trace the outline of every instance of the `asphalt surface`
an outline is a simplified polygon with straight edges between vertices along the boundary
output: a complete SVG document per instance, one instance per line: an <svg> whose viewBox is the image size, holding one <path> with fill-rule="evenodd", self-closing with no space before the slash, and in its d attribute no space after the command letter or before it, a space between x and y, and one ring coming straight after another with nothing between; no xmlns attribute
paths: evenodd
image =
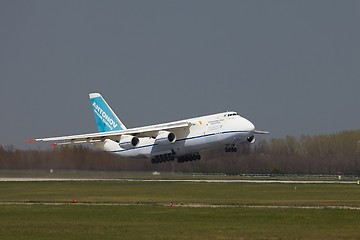
<svg viewBox="0 0 360 240"><path fill-rule="evenodd" d="M118 181L141 182L194 182L217 183L262 183L260 184L266 183L270 183L293 184L359 184L359 181L336 181L314 180L230 180L208 179L136 179L128 178L126 179L120 178L64 178L0 178L0 182L36 182L55 181L59 181L63 182L70 181Z"/></svg>

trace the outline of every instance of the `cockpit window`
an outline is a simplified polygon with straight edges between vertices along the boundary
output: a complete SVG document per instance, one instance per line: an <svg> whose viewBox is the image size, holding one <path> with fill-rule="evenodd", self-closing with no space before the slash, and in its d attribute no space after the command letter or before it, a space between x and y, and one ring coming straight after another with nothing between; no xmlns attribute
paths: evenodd
<svg viewBox="0 0 360 240"><path fill-rule="evenodd" d="M239 115L236 113L230 113L229 112L228 117L233 116Z"/></svg>

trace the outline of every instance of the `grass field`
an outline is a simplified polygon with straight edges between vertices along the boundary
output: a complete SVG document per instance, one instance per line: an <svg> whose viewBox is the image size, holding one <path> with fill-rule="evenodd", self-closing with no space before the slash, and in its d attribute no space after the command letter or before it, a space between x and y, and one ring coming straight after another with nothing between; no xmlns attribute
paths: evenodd
<svg viewBox="0 0 360 240"><path fill-rule="evenodd" d="M353 184L265 184L229 183L158 182L95 181L85 182L0 182L0 239L320 239L360 239L359 225L360 221L360 210L332 209L328 206L360 207L360 186ZM70 204L71 199L76 199L78 203ZM168 206L168 202L174 202L173 208ZM295 207L314 207L309 209L293 208Z"/></svg>

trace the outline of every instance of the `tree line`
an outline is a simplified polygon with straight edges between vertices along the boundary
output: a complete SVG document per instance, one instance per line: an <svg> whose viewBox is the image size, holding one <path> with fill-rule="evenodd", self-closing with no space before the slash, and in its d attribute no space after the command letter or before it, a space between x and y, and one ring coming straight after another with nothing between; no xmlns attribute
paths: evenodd
<svg viewBox="0 0 360 240"><path fill-rule="evenodd" d="M10 146L0 146L0 170L24 170L28 169L45 170L99 170L104 171L108 170L115 171L163 171L186 172L238 174L335 174L360 175L360 130L353 130L327 135L319 135L313 136L305 135L298 138L291 136L268 140L261 140L251 145L246 144L239 146L237 153L227 153L222 149L210 150L201 153L202 157L201 161L196 161L185 163L170 162L158 164L152 164L149 159L124 158L102 151L97 151L85 145L79 145L59 147L48 150L20 150Z"/></svg>

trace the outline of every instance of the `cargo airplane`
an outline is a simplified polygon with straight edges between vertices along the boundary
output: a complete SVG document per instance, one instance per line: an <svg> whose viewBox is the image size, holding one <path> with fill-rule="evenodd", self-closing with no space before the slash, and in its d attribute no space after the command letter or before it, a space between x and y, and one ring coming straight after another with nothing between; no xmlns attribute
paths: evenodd
<svg viewBox="0 0 360 240"><path fill-rule="evenodd" d="M268 134L268 132L255 130L255 126L248 120L242 117L235 112L226 112L167 123L128 129L124 125L104 99L99 93L91 93L89 95L98 130L98 132L94 133L66 136L46 138L41 138L26 140L28 142L43 142L50 141L52 146L72 144L76 144L89 143L93 144L96 148L127 157L145 157L151 159L151 163L158 163L176 160L180 163L201 159L200 152L204 150L219 148L224 148L226 152L237 152L237 145L244 143L254 143L255 139L254 134Z"/></svg>

